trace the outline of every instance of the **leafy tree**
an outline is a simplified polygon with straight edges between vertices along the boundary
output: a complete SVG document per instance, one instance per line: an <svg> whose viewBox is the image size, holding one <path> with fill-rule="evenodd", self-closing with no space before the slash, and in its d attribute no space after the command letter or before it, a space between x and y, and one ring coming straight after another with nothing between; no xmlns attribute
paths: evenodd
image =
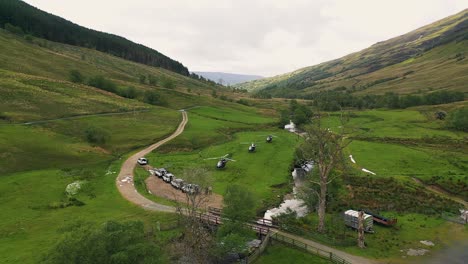
<svg viewBox="0 0 468 264"><path fill-rule="evenodd" d="M84 79L84 76L77 70L71 70L69 73L69 79L71 82L78 83L83 83Z"/></svg>
<svg viewBox="0 0 468 264"><path fill-rule="evenodd" d="M217 234L220 247L218 249L218 255L223 255L229 253L242 253L245 249L246 242L253 237L253 232L245 223L255 219L255 207L256 201L252 193L245 188L239 185L231 185L227 187L224 197L224 202L225 206L223 209L223 215L226 219L223 224L218 230Z"/></svg>
<svg viewBox="0 0 468 264"><path fill-rule="evenodd" d="M332 132L327 128L322 126L322 118L320 112L312 123L305 127L306 139L300 149L300 155L302 160L313 161L316 171L317 169L318 179L308 177L308 181L314 184L318 185L318 190L311 188L312 193L308 195L316 195L318 199L318 208L317 213L319 218L319 222L317 228L318 232L325 232L325 215L327 206L328 186L334 179L332 173L338 165L343 164L343 149L351 143L349 139L346 135L348 132L345 125L348 121L348 116L341 115L341 130L337 133Z"/></svg>
<svg viewBox="0 0 468 264"><path fill-rule="evenodd" d="M311 109L307 106L299 103L295 100L291 100L289 104L289 108L280 112L280 124L283 125L287 123L291 120L297 125L302 125L308 122L312 116L312 113Z"/></svg>
<svg viewBox="0 0 468 264"><path fill-rule="evenodd" d="M144 226L142 222L138 221L132 221L120 223L113 221L108 221L98 228L94 228L89 226L80 226L68 232L44 258L42 263L57 264L82 263L119 264L150 263L162 263L160 247L145 238Z"/></svg>
<svg viewBox="0 0 468 264"><path fill-rule="evenodd" d="M120 89L118 94L123 97L127 98L132 99L136 98L138 93L137 94L137 90L133 87L130 86L130 87Z"/></svg>
<svg viewBox="0 0 468 264"><path fill-rule="evenodd" d="M458 109L452 113L449 117L449 126L457 130L468 132L468 107L465 107Z"/></svg>
<svg viewBox="0 0 468 264"><path fill-rule="evenodd" d="M114 93L117 91L117 85L113 82L100 75L95 75L97 76L91 77L88 81L88 85L107 91Z"/></svg>
<svg viewBox="0 0 468 264"><path fill-rule="evenodd" d="M248 191L245 187L238 185L231 185L227 187L224 197L224 202L225 206L223 209L223 215L229 219L233 221L248 222L255 218L255 207L256 201L252 192Z"/></svg>
<svg viewBox="0 0 468 264"><path fill-rule="evenodd" d="M85 137L88 142L93 144L104 145L110 138L110 134L105 130L95 127L88 127L85 131Z"/></svg>
<svg viewBox="0 0 468 264"><path fill-rule="evenodd" d="M143 97L144 102L150 104L154 105L158 105L162 106L167 104L163 97L155 91L146 91L144 94L144 99Z"/></svg>

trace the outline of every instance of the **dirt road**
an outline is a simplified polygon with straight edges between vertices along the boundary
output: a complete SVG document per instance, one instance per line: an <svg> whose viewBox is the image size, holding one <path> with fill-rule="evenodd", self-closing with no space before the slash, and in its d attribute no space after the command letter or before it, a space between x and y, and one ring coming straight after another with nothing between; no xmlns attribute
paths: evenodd
<svg viewBox="0 0 468 264"><path fill-rule="evenodd" d="M121 194L124 198L132 203L142 207L147 210L159 211L168 212L174 212L177 210L173 207L164 205L156 203L150 200L139 194L134 186L133 181L133 172L135 167L137 163L138 158L143 157L147 154L181 134L184 130L185 126L188 121L187 113L183 110L181 110L182 116L183 118L181 122L175 132L168 137L136 153L127 159L123 164L116 180L116 184L117 188Z"/></svg>

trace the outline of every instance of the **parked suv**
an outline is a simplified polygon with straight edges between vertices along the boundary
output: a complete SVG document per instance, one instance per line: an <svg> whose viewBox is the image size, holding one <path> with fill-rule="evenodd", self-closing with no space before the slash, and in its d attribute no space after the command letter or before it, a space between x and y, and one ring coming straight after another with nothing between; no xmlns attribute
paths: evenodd
<svg viewBox="0 0 468 264"><path fill-rule="evenodd" d="M155 175L161 178L162 177L169 172L164 168L159 168L161 169L156 169L155 171Z"/></svg>
<svg viewBox="0 0 468 264"><path fill-rule="evenodd" d="M187 184L182 187L182 191L185 193L194 194L199 192L199 186L195 184Z"/></svg>
<svg viewBox="0 0 468 264"><path fill-rule="evenodd" d="M173 180L174 176L172 173L166 172L162 177L162 178L165 182L169 183Z"/></svg>
<svg viewBox="0 0 468 264"><path fill-rule="evenodd" d="M138 159L137 162L139 165L146 165L148 164L148 160L146 158L142 157Z"/></svg>
<svg viewBox="0 0 468 264"><path fill-rule="evenodd" d="M173 179L171 182L171 184L174 188L178 189L182 189L184 186L184 181L181 179L175 178L177 179Z"/></svg>

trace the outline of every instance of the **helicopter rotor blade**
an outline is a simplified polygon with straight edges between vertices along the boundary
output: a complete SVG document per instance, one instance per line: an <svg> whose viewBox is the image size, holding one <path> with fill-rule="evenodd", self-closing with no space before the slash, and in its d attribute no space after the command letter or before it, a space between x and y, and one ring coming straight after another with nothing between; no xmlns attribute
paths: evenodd
<svg viewBox="0 0 468 264"><path fill-rule="evenodd" d="M218 157L206 158L203 160L207 160L218 159L224 158L224 155L223 157Z"/></svg>

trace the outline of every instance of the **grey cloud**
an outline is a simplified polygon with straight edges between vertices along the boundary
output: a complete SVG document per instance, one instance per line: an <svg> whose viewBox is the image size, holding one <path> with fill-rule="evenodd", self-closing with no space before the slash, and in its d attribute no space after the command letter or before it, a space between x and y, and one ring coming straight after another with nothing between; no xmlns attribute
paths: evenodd
<svg viewBox="0 0 468 264"><path fill-rule="evenodd" d="M452 14L465 8L463 0L434 0L430 6L422 0L411 1L397 0L391 2L370 0L349 1L345 0L259 0L255 1L239 0L197 0L160 1L148 0L118 1L67 0L65 6L64 1L48 0L25 0L33 5L88 27L120 35L153 48L185 64L190 70L209 71L221 71L271 76L339 57L364 48L374 43L406 32L415 28Z"/></svg>

